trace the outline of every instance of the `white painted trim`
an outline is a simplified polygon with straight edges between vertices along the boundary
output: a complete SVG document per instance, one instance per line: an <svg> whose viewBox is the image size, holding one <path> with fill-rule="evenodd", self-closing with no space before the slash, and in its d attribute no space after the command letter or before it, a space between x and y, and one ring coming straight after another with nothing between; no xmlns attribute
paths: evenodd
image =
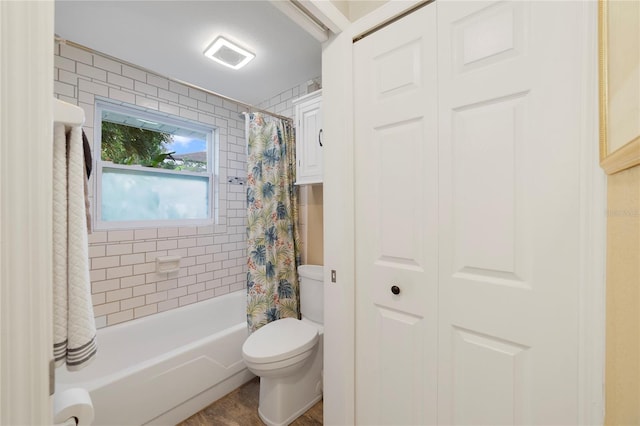
<svg viewBox="0 0 640 426"><path fill-rule="evenodd" d="M604 383L605 349L606 239L606 176L599 164L598 56L597 1L581 2L582 34L582 74L581 149L580 155L581 167L581 230L582 242L579 314L579 391L579 425L604 425Z"/></svg>
<svg viewBox="0 0 640 426"><path fill-rule="evenodd" d="M313 37L320 42L325 42L328 38L328 32L314 21L301 10L288 0L270 0L272 5L279 10Z"/></svg>
<svg viewBox="0 0 640 426"><path fill-rule="evenodd" d="M338 34L345 30L351 24L349 20L332 2L324 0L300 0L300 2L312 15L326 26L333 34Z"/></svg>
<svg viewBox="0 0 640 426"><path fill-rule="evenodd" d="M355 350L354 248L353 157L353 88L352 39L415 6L420 0L389 2L346 27L339 35L331 37L323 46L323 87L325 148L324 153L324 236L325 286L324 420L327 425L355 424L354 400ZM585 250L581 255L583 266L580 293L580 359L580 424L603 425L604 409L603 375L604 369L604 331L605 212L605 178L598 167L597 92L596 44L597 30L595 24L596 2L585 2L583 59L584 63L583 88L584 100L581 156L582 166L582 221L581 226ZM337 270L337 283L330 283L330 270Z"/></svg>
<svg viewBox="0 0 640 426"><path fill-rule="evenodd" d="M323 195L325 288L324 295L324 334L323 420L325 425L342 425L355 424L355 311L354 204L352 196L354 192L353 122L352 43L350 31L332 37L324 47L322 60L323 90L324 168ZM336 283L331 283L331 270L336 270Z"/></svg>
<svg viewBox="0 0 640 426"><path fill-rule="evenodd" d="M354 22L349 31L352 38L373 29L395 17L399 16L415 7L419 4L425 2L425 0L408 0L392 1L394 0L388 2Z"/></svg>
<svg viewBox="0 0 640 426"><path fill-rule="evenodd" d="M119 164L108 161L99 161L99 162L103 168L116 169L120 170L148 172L150 174L154 174L174 176L188 176L212 179L211 173L203 172L196 172L184 170L176 170L142 166L143 165L131 165Z"/></svg>
<svg viewBox="0 0 640 426"><path fill-rule="evenodd" d="M292 105L296 106L295 105L308 100L322 95L322 89L315 91L304 95L298 98L292 100Z"/></svg>
<svg viewBox="0 0 640 426"><path fill-rule="evenodd" d="M0 7L0 117L0 270L0 424L14 425L23 424L33 425L52 424L52 407L49 395L49 360L53 359L52 344L52 189L51 185L53 140L53 61L54 1L25 2L19 1L1 1Z"/></svg>
<svg viewBox="0 0 640 426"><path fill-rule="evenodd" d="M355 424L355 262L354 186L353 57L353 38L358 35L398 15L415 6L420 0L389 2L345 28L340 34L334 35L323 45L322 68L323 84L324 174L323 189L325 300L324 326L325 330L324 351L324 411L323 418L325 425L342 425ZM336 270L337 282L331 284L330 275L332 270Z"/></svg>

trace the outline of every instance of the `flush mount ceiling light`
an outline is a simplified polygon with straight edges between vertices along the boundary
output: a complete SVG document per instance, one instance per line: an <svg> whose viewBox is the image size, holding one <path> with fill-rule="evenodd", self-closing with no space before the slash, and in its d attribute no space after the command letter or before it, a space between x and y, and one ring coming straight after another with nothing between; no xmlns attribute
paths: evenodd
<svg viewBox="0 0 640 426"><path fill-rule="evenodd" d="M204 52L204 55L221 64L236 70L241 68L254 58L256 55L242 48L221 36L219 36L214 41Z"/></svg>

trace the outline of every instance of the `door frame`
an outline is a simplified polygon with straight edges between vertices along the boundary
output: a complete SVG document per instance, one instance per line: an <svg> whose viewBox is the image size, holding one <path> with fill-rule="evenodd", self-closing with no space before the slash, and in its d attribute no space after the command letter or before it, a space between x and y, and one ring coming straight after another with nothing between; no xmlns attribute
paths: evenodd
<svg viewBox="0 0 640 426"><path fill-rule="evenodd" d="M353 67L353 39L399 16L423 2L418 0L389 2L343 29L341 33L332 35L323 45L322 59L324 126L324 234L325 289L324 422L328 425L355 424L355 251L354 160L354 124ZM583 72L580 76L582 88L581 133L580 168L580 193L581 261L579 301L579 379L578 388L580 425L602 425L604 418L604 396L605 298L606 178L598 164L597 2L581 2L583 44L579 48ZM336 282L331 281L331 270L336 271Z"/></svg>
<svg viewBox="0 0 640 426"><path fill-rule="evenodd" d="M51 185L53 141L53 65L54 1L32 2L0 2L0 136L0 220L0 310L2 331L0 335L0 424L52 424L51 399L49 395L49 361L53 359L52 336L52 189ZM14 159L28 159L28 164Z"/></svg>

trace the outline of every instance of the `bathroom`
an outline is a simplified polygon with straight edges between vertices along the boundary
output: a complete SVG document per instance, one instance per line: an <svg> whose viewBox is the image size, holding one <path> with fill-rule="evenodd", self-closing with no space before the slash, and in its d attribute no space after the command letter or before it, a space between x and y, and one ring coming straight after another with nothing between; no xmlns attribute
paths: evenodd
<svg viewBox="0 0 640 426"><path fill-rule="evenodd" d="M605 254L638 250L633 227L638 215L604 213L633 211L635 167L606 177L598 163L597 2L523 2L469 3L438 1L414 11L422 2L375 2L367 11L346 2L309 2L309 12L327 25L332 37L322 44L322 71L309 79L321 77L323 104L323 137L325 169L322 194L307 194L307 204L323 205L322 255L302 262L324 264L325 301L324 420L326 424L410 423L526 423L603 424L606 389L607 424L617 424L634 410L626 399L624 371L634 368L638 357L622 355L635 329L633 311L623 302L629 275L636 280L624 256L608 258L604 288ZM226 227L236 229L216 242L216 229L147 229L94 231L91 242L94 259L116 257L132 263L112 265L110 259L97 260L93 280L98 283L96 323L102 330L135 322L137 317L151 318L190 305L241 291L244 278L237 265L244 225L233 210L240 210L242 190L229 185ZM24 170L5 160L1 182L4 209L3 238L17 248L3 254L3 324L22 323L20 334L40 337L47 323L46 296L47 268L29 268L30 264L48 265L50 249L45 250L48 221L46 145L16 146L15 153L34 160L35 167ZM73 98L60 71L67 60L85 64L87 52L52 43L54 5L2 5L2 12L16 19L3 20L3 66L12 83L3 85L2 110L12 114L3 120L3 138L20 132L30 140L46 139L51 131L27 121L27 115L52 116L39 90ZM9 424L45 424L48 400L47 355L33 339L2 341L2 359L14 362L2 365L2 417ZM156 258L182 253L195 258L195 281L185 295L177 281L190 275L161 279L147 270ZM422 101L407 112L404 102L381 114L367 96L381 89L384 97L404 96L416 88ZM392 64L410 60L423 51L439 60L404 69L427 70L426 84L413 84L414 73L392 73ZM220 106L235 124L227 131L227 146L239 146L245 128L238 114L250 108L228 107ZM431 21L427 35L394 30L417 16ZM171 93L171 85L188 98L190 87L152 72L158 87ZM308 78L270 96L294 99L306 93ZM198 255L209 261L228 266L225 277L198 268ZM390 77L370 89L369 61L380 59L379 75ZM417 117L440 117L424 121L422 149L405 142L419 129ZM526 135L540 144L509 146L508 135ZM390 151L370 129L379 129L398 144ZM58 68L56 85L33 70ZM374 232L382 218L395 218L391 232ZM544 398L543 377L554 378L553 398ZM20 183L20 196L6 189L7 176ZM408 11L414 12L374 33L369 31ZM551 358L537 357L554 345L564 351ZM475 134L490 150L477 150L468 134ZM229 156L226 176L242 176L240 167L232 167ZM386 56L375 49L390 49L402 39L398 52ZM492 256L482 251L480 241L492 241ZM390 117L408 125L400 129L379 117ZM25 281L24 288L4 287L11 280ZM270 110L273 104L256 100L254 107ZM432 41L416 51L412 40ZM561 53L568 46L576 47L572 56ZM366 140L376 140L375 149L367 150ZM4 226L6 216L14 219L15 226ZM552 404L556 399L566 403L563 410ZM145 274L145 284L129 277ZM25 219L24 211L44 212ZM428 140L441 140L439 152ZM603 294L606 288L608 304L606 319ZM12 400L3 389L11 383ZM533 177L524 173L533 170L544 170ZM85 127L95 118L86 113ZM383 241L385 251L373 252ZM479 358L487 369L476 369ZM547 126L530 126L539 119ZM561 369L562 359L573 367ZM54 68L54 49L60 51ZM575 32L559 32L570 25ZM551 103L550 90L559 98ZM428 236L411 240L419 232ZM136 62L125 58L127 68Z"/></svg>
<svg viewBox="0 0 640 426"><path fill-rule="evenodd" d="M102 147L102 158L96 158L96 171L89 183L94 228L89 237L89 250L92 300L100 348L94 363L76 374L58 370L57 385L61 392L77 386L88 390L96 408L94 424L176 423L192 412L177 407L196 404L191 398L210 402L246 382L251 376L242 363L239 349L246 334L244 301L247 293L247 140L248 116L256 113L294 119L296 100L321 88L320 43L267 2L242 4L197 2L186 5L176 2L100 3L56 2L56 44L54 52L54 89L57 99L82 107L86 118L83 127L94 153L101 151L97 139L105 121L131 123L131 117L149 127L158 122L186 129L173 138L192 137L199 128L206 143L211 181L211 219L173 221L140 223L139 213L126 207L127 202L149 216L155 199L145 197L159 190L137 190L129 202L125 183L113 179L127 170L115 169L104 157L110 148ZM144 31L158 43L170 45L174 39L191 40L201 37L202 52L221 34L258 52L255 59L242 69L231 70L204 57L185 42L163 54L176 59L159 64L153 59L134 56L147 45L129 46L124 41L138 38L141 16L153 16L155 28L173 27L172 33ZM322 185L297 185L299 204L300 263L322 265ZM174 318L171 311L191 305L204 305L193 309L219 312L214 316L195 315L200 320ZM207 351L170 355L176 348L190 345L204 337L210 340ZM106 361L118 347L130 347L131 358L118 368ZM142 362L158 356L181 360L151 367ZM137 332L125 323L146 318L145 331ZM172 398L162 384L170 381L182 391ZM161 345L150 340L153 328L164 331ZM178 152L174 155L189 155L184 146L171 145L164 150ZM111 30L117 25L132 29L129 35ZM126 405L141 394L146 396L132 409ZM122 368L139 370L119 378ZM281 29L275 36L268 33L269 25ZM190 375L197 366L202 383ZM198 189L185 187L181 192L199 194ZM198 202L179 199L175 202L190 206ZM154 314L165 322L151 326ZM217 343L209 336L227 333ZM154 352L143 355L145 347L156 346ZM302 52L284 56L273 47L289 52ZM177 335L193 334L192 340L180 339ZM205 354L211 362L204 362L197 358ZM110 196L110 187L118 185L118 190ZM293 68L286 62L287 58L298 65ZM99 22L91 22L93 16L101 16ZM115 336L126 333L126 341ZM147 387L136 387L143 380ZM183 65L171 70L175 62ZM153 369L150 377L142 373ZM195 320L206 324L189 324Z"/></svg>

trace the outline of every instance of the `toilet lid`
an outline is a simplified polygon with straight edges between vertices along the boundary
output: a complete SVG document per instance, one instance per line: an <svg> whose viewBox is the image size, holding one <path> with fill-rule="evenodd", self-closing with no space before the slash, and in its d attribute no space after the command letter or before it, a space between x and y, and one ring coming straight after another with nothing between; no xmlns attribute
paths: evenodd
<svg viewBox="0 0 640 426"><path fill-rule="evenodd" d="M287 359L309 350L315 345L318 339L318 329L302 321L292 318L285 318L270 323L262 327L247 338L243 346L243 353L246 360L256 363L268 363Z"/></svg>

